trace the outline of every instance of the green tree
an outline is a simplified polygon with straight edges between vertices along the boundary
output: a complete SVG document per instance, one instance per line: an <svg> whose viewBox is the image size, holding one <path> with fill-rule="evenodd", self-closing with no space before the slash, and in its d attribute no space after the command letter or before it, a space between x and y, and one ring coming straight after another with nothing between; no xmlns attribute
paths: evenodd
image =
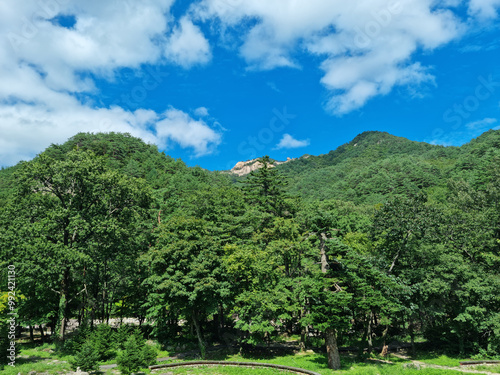
<svg viewBox="0 0 500 375"><path fill-rule="evenodd" d="M58 296L56 315L59 321L58 337L64 340L66 322L76 304L75 298L80 295L85 296L93 285L91 275L107 274L107 265L112 264L123 267L123 258L135 259L144 239L144 220L147 216L151 201L148 190L140 181L130 179L108 169L103 160L92 153L75 150L68 153L64 160L56 160L43 153L34 160L23 165L18 175L18 187L13 206L19 212L9 227L9 231L15 240L8 255L13 256L24 276L20 284L21 290L29 290L30 281L37 286L28 303L33 303L33 299L43 298L46 293L53 290ZM105 297L110 292L105 280L98 288ZM44 289L44 293L37 294L36 290Z"/></svg>
<svg viewBox="0 0 500 375"><path fill-rule="evenodd" d="M192 322L195 328L200 350L204 357L206 345L201 325L208 315L217 311L219 301L223 300L230 292L231 288L229 282L225 279L221 264L222 250L217 240L213 235L214 231L209 222L199 218L191 217L173 216L170 220L163 222L156 230L157 241L155 247L147 255L144 260L145 264L149 264L151 276L145 282L150 290L150 315L154 318L161 321L162 314L169 310L177 311Z"/></svg>
<svg viewBox="0 0 500 375"><path fill-rule="evenodd" d="M286 182L284 177L275 169L269 156L265 156L257 160L261 166L250 174L245 181L244 191L246 192L247 198L251 205L256 205L265 213L272 216L281 217L289 216L293 213L292 206L288 200L285 192Z"/></svg>
<svg viewBox="0 0 500 375"><path fill-rule="evenodd" d="M83 371L99 371L99 357L98 350L94 347L94 343L90 340L85 341L80 349L76 354L71 362L71 364L74 370L78 368Z"/></svg>
<svg viewBox="0 0 500 375"><path fill-rule="evenodd" d="M234 312L238 315L239 319L234 326L249 333L246 341L253 344L271 339L273 335L299 322L305 297L303 284L298 281L304 276L303 263L303 258L309 244L301 237L298 224L292 219L274 218L272 227L257 231L248 241L232 244L228 244L225 248L224 264L228 274L236 287Z"/></svg>
<svg viewBox="0 0 500 375"><path fill-rule="evenodd" d="M123 346L123 349L117 358L118 368L123 375L128 375L150 365L154 364L156 361L156 353L154 349L148 345L142 337L139 332L135 332L135 334L131 335L126 341Z"/></svg>

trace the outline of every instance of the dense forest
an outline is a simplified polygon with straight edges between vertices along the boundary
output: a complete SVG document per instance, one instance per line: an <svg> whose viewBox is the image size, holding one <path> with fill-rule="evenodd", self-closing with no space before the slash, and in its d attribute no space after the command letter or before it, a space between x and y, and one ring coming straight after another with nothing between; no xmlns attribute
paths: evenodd
<svg viewBox="0 0 500 375"><path fill-rule="evenodd" d="M324 344L330 368L340 368L339 346L347 346L371 349L397 339L411 343L413 351L419 341L457 353L495 357L500 351L500 131L489 131L462 147L433 146L378 132L366 132L324 156L305 156L273 168L266 167L273 161L264 155L261 168L244 177L189 167L128 134L78 134L62 145L53 145L34 159L0 171L0 225L2 341L7 337L8 281L9 265L16 266L15 306L19 324L47 335L49 326L55 340L68 340L67 321L75 318L82 325L114 318L135 317L149 329L148 334L167 347L180 337L196 343L202 356L209 344L254 345L273 342L283 335L300 335L301 348Z"/></svg>

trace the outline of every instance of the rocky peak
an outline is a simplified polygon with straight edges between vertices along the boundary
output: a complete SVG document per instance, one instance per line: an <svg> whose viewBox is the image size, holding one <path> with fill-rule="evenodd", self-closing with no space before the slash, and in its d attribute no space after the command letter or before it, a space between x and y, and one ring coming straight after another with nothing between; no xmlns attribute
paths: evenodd
<svg viewBox="0 0 500 375"><path fill-rule="evenodd" d="M239 176L244 176L251 173L253 171L258 169L262 167L262 163L258 161L260 159L253 159L251 160L238 162L231 170L230 172ZM278 165L294 160L296 160L288 157L286 161L275 161L271 164L269 164L269 168L272 168Z"/></svg>

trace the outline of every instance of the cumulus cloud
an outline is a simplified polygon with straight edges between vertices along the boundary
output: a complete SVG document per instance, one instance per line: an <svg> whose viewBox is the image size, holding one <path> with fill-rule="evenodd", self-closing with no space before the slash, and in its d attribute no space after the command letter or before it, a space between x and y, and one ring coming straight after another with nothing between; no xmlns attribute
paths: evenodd
<svg viewBox="0 0 500 375"><path fill-rule="evenodd" d="M51 108L44 105L33 105L25 103L19 103L15 105L0 105L0 165L12 165L21 160L29 160L38 153L53 143L62 143L72 136L79 132L128 132L151 143L158 143L155 135L149 131L149 127L154 126L157 116L155 112L146 110L138 110L134 112L129 112L117 107L105 109L96 109L83 106L75 100L67 100L65 107Z"/></svg>
<svg viewBox="0 0 500 375"><path fill-rule="evenodd" d="M205 107L200 107L195 109L194 114L199 117L207 117L209 114L208 109Z"/></svg>
<svg viewBox="0 0 500 375"><path fill-rule="evenodd" d="M150 0L143 2L129 1L118 7L115 2L98 1L52 0L17 2L13 0L4 0L4 7L11 9L7 14L1 13L0 32L9 36L9 45L2 46L2 51L12 56L11 62L25 61L44 77L44 82L48 87L56 90L85 91L92 87L87 81L81 79L81 72L86 71L101 75L109 75L117 67L137 67L144 63L156 63L161 56L161 51L158 47L168 30L165 15L169 10L173 0ZM71 28L64 27L52 21L57 15L74 15L76 24Z"/></svg>
<svg viewBox="0 0 500 375"><path fill-rule="evenodd" d="M0 88L0 166L13 165L20 160L28 160L52 143L61 143L78 132L128 132L147 141L163 146L171 145L178 140L181 147L192 147L196 155L208 154L220 133L206 129L204 123L193 123L187 114L176 126L177 132L186 125L186 133L192 132L194 127L200 131L195 140L190 142L164 130L163 125L175 112L179 118L183 111L171 109L164 114L145 109L129 111L119 107L101 108L93 104L97 93L96 78L113 80L115 70L125 67L137 69L144 64L160 65L166 63L164 55L174 56L173 62L188 67L197 61L206 62L207 54L199 54L200 47L207 49L197 29L189 20L181 20L178 27L169 30L170 10L173 0L149 0L139 1L127 0L121 3L93 0L82 2L74 0L29 0L25 1L3 0L0 4L0 43L0 74L2 81ZM63 25L59 21L62 16L73 21ZM183 42L192 43L183 49L176 45Z"/></svg>
<svg viewBox="0 0 500 375"><path fill-rule="evenodd" d="M221 134L212 129L202 120L194 120L187 114L177 109L171 108L163 114L163 119L156 124L156 132L160 141L167 146L169 141L172 141L184 148L192 148L195 152L195 156L198 157L212 153L215 147L219 145L221 141Z"/></svg>
<svg viewBox="0 0 500 375"><path fill-rule="evenodd" d="M306 51L322 59L321 69L325 72L321 82L331 92L326 107L333 114L341 115L361 107L373 97L387 94L396 86L416 86L427 83L434 84L433 77L425 66L411 59L418 50L431 50L439 47L458 37L464 29L462 23L447 6L455 4L446 3L442 6L432 0L400 0L394 3L383 0L362 0L354 2L335 0L312 0L305 2L289 0L269 0L265 2L258 0L233 1L221 0L203 0L192 8L192 13L201 20L218 19L223 29L232 28L241 36L240 54L252 69L271 69L279 67L301 67L296 58L297 51Z"/></svg>
<svg viewBox="0 0 500 375"><path fill-rule="evenodd" d="M500 7L500 0L471 0L469 6L469 14L476 15L482 19L492 19L498 17L498 7Z"/></svg>
<svg viewBox="0 0 500 375"><path fill-rule="evenodd" d="M146 141L157 145L162 149L168 149L178 145L183 148L191 148L195 157L210 154L220 143L222 136L221 131L213 129L203 121L197 121L181 110L171 108L164 113L158 114L154 111L141 109L131 112L119 107L103 108L97 109L82 105L74 99L68 101L64 107L52 108L42 105L34 105L23 103L15 105L0 105L0 165L12 165L21 160L29 160L38 153L53 143L62 143L72 136L79 132L127 132Z"/></svg>
<svg viewBox="0 0 500 375"><path fill-rule="evenodd" d="M303 140L298 140L294 138L289 134L284 134L282 138L278 144L275 149L288 149L305 147L311 144L309 139Z"/></svg>
<svg viewBox="0 0 500 375"><path fill-rule="evenodd" d="M170 60L184 67L190 67L196 64L203 64L208 62L211 58L210 47L208 41L198 27L194 25L192 21L186 17L182 17L179 23L179 26L175 28L166 45L165 50L165 56Z"/></svg>

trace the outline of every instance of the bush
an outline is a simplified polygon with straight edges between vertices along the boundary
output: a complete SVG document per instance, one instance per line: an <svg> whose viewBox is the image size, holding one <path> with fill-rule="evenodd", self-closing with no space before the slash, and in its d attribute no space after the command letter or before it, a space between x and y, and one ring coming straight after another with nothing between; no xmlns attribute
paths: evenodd
<svg viewBox="0 0 500 375"><path fill-rule="evenodd" d="M71 338L66 339L63 343L59 342L56 343L57 350L62 352L63 354L67 354L74 355L79 352L86 341L87 341L91 334L91 330L87 324L83 324L69 337Z"/></svg>
<svg viewBox="0 0 500 375"><path fill-rule="evenodd" d="M101 324L96 327L95 331L91 334L90 339L92 343L98 354L99 360L105 361L115 356L114 345L114 337L112 328L106 324Z"/></svg>
<svg viewBox="0 0 500 375"><path fill-rule="evenodd" d="M3 369L4 365L8 363L9 361L8 357L7 356L11 354L8 351L10 347L10 341L8 338L8 327L9 327L6 320L2 319L1 321L0 319L0 351L2 354L0 358L0 370Z"/></svg>
<svg viewBox="0 0 500 375"><path fill-rule="evenodd" d="M130 336L124 344L124 348L120 353L117 359L118 367L122 374L127 375L137 371L141 368L146 367L156 362L156 350L152 347L146 344L144 339L137 330L132 336Z"/></svg>
<svg viewBox="0 0 500 375"><path fill-rule="evenodd" d="M87 340L81 347L79 352L75 356L71 363L72 367L76 370L79 366L82 371L95 371L99 370L99 355L91 340Z"/></svg>
<svg viewBox="0 0 500 375"><path fill-rule="evenodd" d="M129 325L123 325L118 328L118 329L113 335L113 342L115 343L116 349L123 350L125 342L130 338L130 336L134 334L135 330L133 326Z"/></svg>

